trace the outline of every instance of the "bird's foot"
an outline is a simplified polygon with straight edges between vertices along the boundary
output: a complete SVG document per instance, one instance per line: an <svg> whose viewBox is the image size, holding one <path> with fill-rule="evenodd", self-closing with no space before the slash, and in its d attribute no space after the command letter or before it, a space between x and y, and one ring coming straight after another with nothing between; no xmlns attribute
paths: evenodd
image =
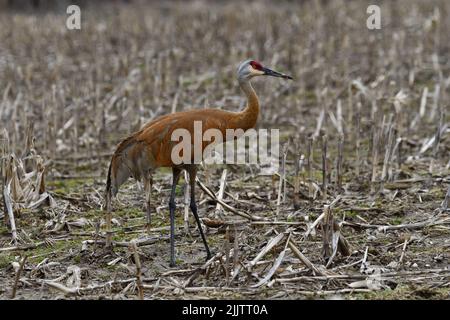
<svg viewBox="0 0 450 320"><path fill-rule="evenodd" d="M172 268L176 267L176 261L174 252L173 254L171 253L170 257L170 261L169 266Z"/></svg>
<svg viewBox="0 0 450 320"><path fill-rule="evenodd" d="M103 250L102 250L104 254L110 254L114 252L114 247L112 243L110 244L108 244L103 247Z"/></svg>

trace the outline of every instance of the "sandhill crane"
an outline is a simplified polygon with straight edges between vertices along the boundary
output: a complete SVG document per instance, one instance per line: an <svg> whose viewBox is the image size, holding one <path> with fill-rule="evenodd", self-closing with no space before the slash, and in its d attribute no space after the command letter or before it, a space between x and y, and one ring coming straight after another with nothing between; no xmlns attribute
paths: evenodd
<svg viewBox="0 0 450 320"><path fill-rule="evenodd" d="M247 95L247 104L244 110L240 112L233 112L217 109L197 109L164 115L147 123L142 129L121 141L112 157L108 172L106 192L106 209L107 213L106 222L107 233L106 238L106 245L110 246L112 242L111 219L111 198L116 195L120 186L131 176L138 180L143 180L146 194L146 209L147 227L151 223L150 204L150 196L152 180L152 174L157 167L171 167L173 176L169 203L170 219L170 267L175 266L174 230L175 220L175 190L181 173L184 169L189 173L190 195L190 208L196 220L201 237L207 253L207 259L212 257L199 220L195 198L195 183L197 168L196 163L175 165L171 156L174 143L171 139L172 132L177 129L185 129L192 133L194 129L194 121L201 121L203 130L214 128L220 130L225 138L225 129L241 129L245 131L254 127L257 121L259 110L259 103L258 98L250 82L253 77L260 76L269 76L292 79L292 77L264 67L258 62L254 60L247 60L239 64L237 75L238 81L242 91ZM202 143L202 148L206 147L207 143Z"/></svg>

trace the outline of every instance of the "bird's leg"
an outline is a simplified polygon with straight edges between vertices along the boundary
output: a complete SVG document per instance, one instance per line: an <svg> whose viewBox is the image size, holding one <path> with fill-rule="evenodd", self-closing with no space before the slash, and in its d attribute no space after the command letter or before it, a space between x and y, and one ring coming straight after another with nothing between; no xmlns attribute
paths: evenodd
<svg viewBox="0 0 450 320"><path fill-rule="evenodd" d="M189 167L190 191L191 193L190 208L196 220L201 237L207 253L207 260L211 259L211 254L204 234L202 228L200 220L198 215L196 202L195 199L195 183L197 170L196 166L193 165Z"/></svg>
<svg viewBox="0 0 450 320"><path fill-rule="evenodd" d="M144 182L145 185L144 185L146 196L146 215L147 221L146 226L148 234L150 234L151 220L151 207L150 209L151 201L151 195L152 181L152 177L150 173L145 179Z"/></svg>
<svg viewBox="0 0 450 320"><path fill-rule="evenodd" d="M175 224L175 211L176 207L175 200L175 193L178 182L181 172L182 171L178 168L173 167L173 180L172 184L170 200L169 199L170 221L170 266L173 267L176 265L175 260L175 246L174 242Z"/></svg>
<svg viewBox="0 0 450 320"><path fill-rule="evenodd" d="M111 192L108 190L106 194L106 248L111 248L112 246L112 235L111 222L112 218L111 207Z"/></svg>

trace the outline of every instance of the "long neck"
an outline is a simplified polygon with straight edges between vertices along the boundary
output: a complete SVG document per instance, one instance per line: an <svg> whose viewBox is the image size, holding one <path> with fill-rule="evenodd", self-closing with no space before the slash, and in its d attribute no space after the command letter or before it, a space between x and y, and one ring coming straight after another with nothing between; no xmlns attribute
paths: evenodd
<svg viewBox="0 0 450 320"><path fill-rule="evenodd" d="M248 78L243 80L239 80L240 87L247 96L247 106L243 111L238 113L238 117L236 119L236 127L246 130L254 127L256 124L259 112L259 101L257 96Z"/></svg>

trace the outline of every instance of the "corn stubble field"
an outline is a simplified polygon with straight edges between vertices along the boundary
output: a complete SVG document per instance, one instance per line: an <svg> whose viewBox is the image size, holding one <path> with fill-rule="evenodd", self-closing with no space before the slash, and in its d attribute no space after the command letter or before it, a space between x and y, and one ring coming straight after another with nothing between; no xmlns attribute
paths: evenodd
<svg viewBox="0 0 450 320"><path fill-rule="evenodd" d="M450 177L450 34L450 1L381 1L382 30L367 30L366 1L323 1L238 3L162 2L102 5L82 7L82 31L65 29L66 10L23 11L2 9L0 16L0 91L2 204L0 211L0 299L39 299L124 299L245 298L276 299L448 299L450 291L449 249L450 245L449 189ZM104 250L104 190L109 159L118 141L158 115L194 108L214 107L237 111L246 104L236 80L236 64L247 58L257 59L269 67L294 75L295 81L256 78L252 83L261 100L258 128L280 128L283 155L279 174L266 176L257 165L207 165L200 170L199 210L214 257L208 262L192 215L188 209L184 179L177 189L176 268L169 268L168 206L171 172L163 168L156 173L152 197L153 222L150 234L146 234L143 188L130 179L113 203L114 251Z"/></svg>

